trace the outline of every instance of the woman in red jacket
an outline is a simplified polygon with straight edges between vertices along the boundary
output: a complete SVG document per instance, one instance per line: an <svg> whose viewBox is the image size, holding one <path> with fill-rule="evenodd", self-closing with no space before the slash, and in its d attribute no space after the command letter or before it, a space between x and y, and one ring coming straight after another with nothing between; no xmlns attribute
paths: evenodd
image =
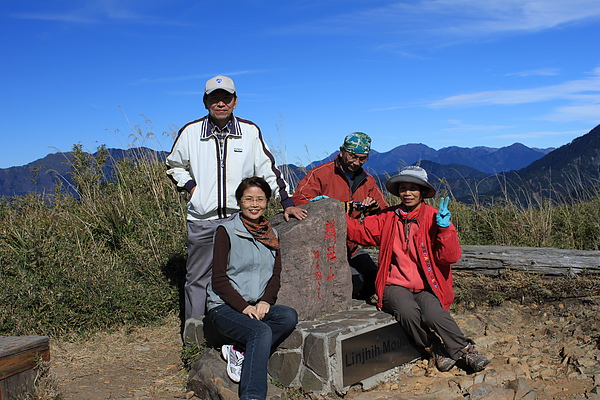
<svg viewBox="0 0 600 400"><path fill-rule="evenodd" d="M419 166L408 166L385 183L388 191L400 198L401 204L387 208L375 215L366 217L362 223L348 218L348 238L358 244L380 246L376 284L379 308L391 313L417 345L433 356L437 368L441 371L449 371L460 359L476 372L482 370L491 362L478 352L473 341L464 335L448 311L454 298L451 265L460 259L461 249L455 227L450 221L450 213L447 207L449 198L441 198L439 211L433 207L425 204L423 200L435 196L436 191L428 181L427 172Z"/></svg>

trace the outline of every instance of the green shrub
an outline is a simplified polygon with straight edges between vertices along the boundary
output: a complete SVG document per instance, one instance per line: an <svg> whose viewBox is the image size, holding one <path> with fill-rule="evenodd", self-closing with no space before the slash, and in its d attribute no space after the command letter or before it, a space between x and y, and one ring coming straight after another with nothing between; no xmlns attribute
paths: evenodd
<svg viewBox="0 0 600 400"><path fill-rule="evenodd" d="M116 179L110 180L100 174L99 166L105 163L80 155L82 149L75 147L75 160L86 159L75 164L73 175L80 197L76 199L58 188L55 197L48 198L31 195L9 199L0 205L0 302L4 305L0 310L0 335L43 335L58 336L102 331L122 323L141 324L156 321L168 313L179 309L180 290L185 274L185 201L174 189L165 174L165 165L156 159L140 158L117 162Z"/></svg>

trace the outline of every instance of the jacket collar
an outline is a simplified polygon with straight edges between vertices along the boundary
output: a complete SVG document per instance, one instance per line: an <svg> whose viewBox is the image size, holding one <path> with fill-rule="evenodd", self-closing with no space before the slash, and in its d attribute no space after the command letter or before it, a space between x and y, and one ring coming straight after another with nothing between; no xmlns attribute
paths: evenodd
<svg viewBox="0 0 600 400"><path fill-rule="evenodd" d="M242 137L242 131L237 118L232 113L231 119L228 123L229 129L229 133L226 135L229 136ZM214 125L211 119L209 114L204 119L202 127L201 138L206 139L214 135L213 130Z"/></svg>

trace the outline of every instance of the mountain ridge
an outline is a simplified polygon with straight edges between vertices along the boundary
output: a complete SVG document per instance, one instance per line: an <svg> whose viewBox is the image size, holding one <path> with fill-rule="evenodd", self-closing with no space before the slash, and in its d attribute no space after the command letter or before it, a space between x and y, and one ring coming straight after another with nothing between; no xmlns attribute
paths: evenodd
<svg viewBox="0 0 600 400"><path fill-rule="evenodd" d="M541 190L547 186L542 176L551 170L555 172L571 170L573 165L579 166L581 171L592 176L598 175L597 166L600 162L600 124L588 133L557 149L551 148L541 149L528 147L520 143L498 148L479 146L471 148L451 146L436 150L422 143L409 143L397 146L391 150L381 153L372 149L368 162L364 165L366 170L377 177L380 185L406 165L421 164L428 172L432 180L448 189L458 199L469 195L475 187L483 193L498 194L501 179L512 179L516 182L526 183L536 190ZM50 153L50 155L22 166L0 169L0 196L23 195L32 192L44 193L51 192L58 182L67 187L72 184L70 180L72 152L62 153ZM310 169L334 158L340 151L335 151L327 157L304 166L289 164L280 166L293 187L304 175ZM161 161L166 158L167 152L141 148L130 149L108 149L110 163L122 158L138 156L146 151L150 152ZM595 181L587 179L586 184L592 185Z"/></svg>
<svg viewBox="0 0 600 400"><path fill-rule="evenodd" d="M391 174L397 173L402 167L426 160L445 165L454 164L460 164L474 168L482 172L493 174L515 170L522 168L550 153L555 148L539 149L532 149L520 143L515 143L509 146L495 148L480 146L469 148L451 146L436 150L422 143L409 143L395 147L390 151L382 153L372 150L369 156L369 160L365 165L365 169L371 173L378 174L386 173ZM310 169L325 162L329 161L339 154L339 149L323 159L308 164L305 168Z"/></svg>

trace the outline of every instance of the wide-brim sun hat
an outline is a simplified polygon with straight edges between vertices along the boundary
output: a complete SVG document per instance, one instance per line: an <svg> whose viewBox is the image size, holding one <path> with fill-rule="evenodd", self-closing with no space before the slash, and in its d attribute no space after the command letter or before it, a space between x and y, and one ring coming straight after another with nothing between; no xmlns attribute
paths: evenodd
<svg viewBox="0 0 600 400"><path fill-rule="evenodd" d="M424 187L429 190L424 194L424 198L430 198L435 196L436 192L435 188L428 182L428 177L427 173L423 168L416 166L406 166L399 173L388 180L385 185L387 190L395 196L399 196L399 187L400 183L413 183Z"/></svg>

